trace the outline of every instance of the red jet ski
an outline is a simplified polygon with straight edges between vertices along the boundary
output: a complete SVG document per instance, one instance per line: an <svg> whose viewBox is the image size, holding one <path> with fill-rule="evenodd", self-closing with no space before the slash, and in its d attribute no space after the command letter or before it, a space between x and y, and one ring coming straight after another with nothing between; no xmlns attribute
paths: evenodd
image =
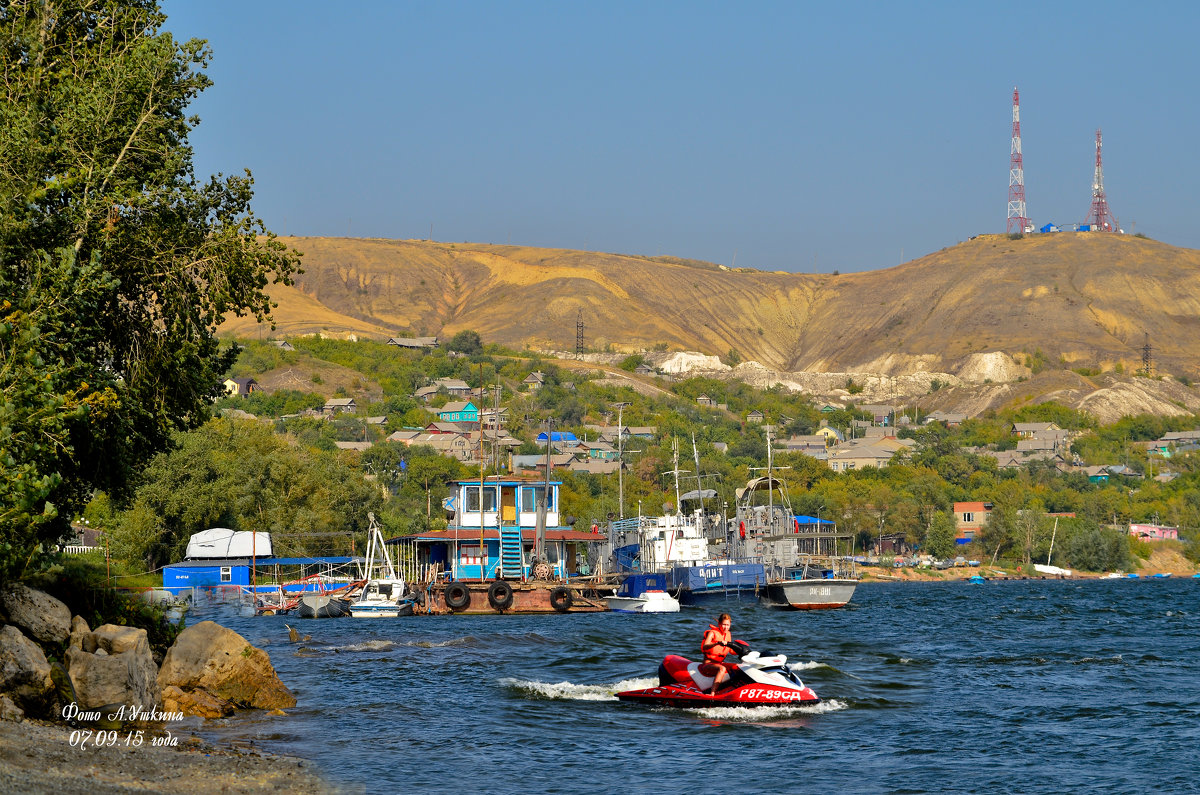
<svg viewBox="0 0 1200 795"><path fill-rule="evenodd" d="M709 695L714 679L700 673L700 663L675 655L666 656L659 668L659 686L616 693L619 700L683 708L692 708L722 706L752 707L761 706L810 705L819 704L820 698L801 681L793 666L788 666L784 655L763 656L743 642L734 640L732 644L738 651L738 661L720 663L731 676L714 695Z"/></svg>

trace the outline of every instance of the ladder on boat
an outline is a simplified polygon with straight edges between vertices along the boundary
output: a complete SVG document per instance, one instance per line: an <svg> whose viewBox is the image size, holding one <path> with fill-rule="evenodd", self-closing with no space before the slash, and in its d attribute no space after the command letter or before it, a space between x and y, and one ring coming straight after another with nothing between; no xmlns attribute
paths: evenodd
<svg viewBox="0 0 1200 795"><path fill-rule="evenodd" d="M523 577L524 565L521 530L520 525L502 525L500 529L500 577L519 579Z"/></svg>

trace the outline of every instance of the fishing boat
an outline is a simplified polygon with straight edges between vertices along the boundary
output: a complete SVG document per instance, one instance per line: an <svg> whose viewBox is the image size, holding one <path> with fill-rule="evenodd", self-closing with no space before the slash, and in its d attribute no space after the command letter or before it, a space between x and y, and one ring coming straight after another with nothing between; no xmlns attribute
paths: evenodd
<svg viewBox="0 0 1200 795"><path fill-rule="evenodd" d="M609 610L614 612L635 613L657 613L680 612L680 602L666 591L666 574L631 574L623 580L614 595L604 598Z"/></svg>
<svg viewBox="0 0 1200 795"><path fill-rule="evenodd" d="M851 600L858 583L856 565L852 557L838 555L840 541L849 541L851 533L838 530L833 521L793 513L786 484L774 474L771 439L768 431L768 458L767 475L750 479L737 493L737 531L735 542L742 558L761 560L766 572L765 582L759 592L760 601L764 606L788 609L824 609L842 607Z"/></svg>
<svg viewBox="0 0 1200 795"><path fill-rule="evenodd" d="M724 516L707 512L704 501L718 497L715 490L701 488L698 474L696 490L680 493L679 451L677 442L674 446L674 469L666 474L675 475L676 510L659 516L640 516L611 523L614 566L617 572L667 573L667 588L682 604L694 605L702 602L756 598L767 577L761 560L742 559L724 553L728 548L729 525ZM693 439L696 470L699 474L698 453ZM685 511L684 505L695 507Z"/></svg>
<svg viewBox="0 0 1200 795"><path fill-rule="evenodd" d="M413 600L404 598L405 588L404 579L397 575L374 514L369 513L369 520L366 582L357 600L349 603L349 613L353 618L376 617L395 617L413 614Z"/></svg>

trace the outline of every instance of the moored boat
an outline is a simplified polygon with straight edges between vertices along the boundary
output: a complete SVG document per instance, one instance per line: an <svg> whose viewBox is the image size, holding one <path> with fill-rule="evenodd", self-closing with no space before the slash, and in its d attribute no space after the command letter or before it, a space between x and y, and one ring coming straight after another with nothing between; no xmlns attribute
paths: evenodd
<svg viewBox="0 0 1200 795"><path fill-rule="evenodd" d="M355 618L394 617L413 614L413 601L404 599L405 585L403 578L397 575L374 514L369 512L369 534L366 570L367 580L357 600L350 602L348 606L350 615Z"/></svg>
<svg viewBox="0 0 1200 795"><path fill-rule="evenodd" d="M329 618L342 617L349 614L348 604L344 599L326 594L315 593L313 594L302 594L299 598L296 611L300 618Z"/></svg>
<svg viewBox="0 0 1200 795"><path fill-rule="evenodd" d="M666 579L665 574L633 574L625 578L614 595L604 598L608 609L614 612L635 613L656 613L679 612L681 603L665 591Z"/></svg>

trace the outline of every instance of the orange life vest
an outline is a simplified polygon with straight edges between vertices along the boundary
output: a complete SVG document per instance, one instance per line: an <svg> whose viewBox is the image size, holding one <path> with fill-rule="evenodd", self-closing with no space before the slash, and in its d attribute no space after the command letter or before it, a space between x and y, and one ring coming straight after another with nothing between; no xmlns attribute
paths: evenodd
<svg viewBox="0 0 1200 795"><path fill-rule="evenodd" d="M729 651L727 647L731 640L731 631L721 629L710 624L708 631L706 630L702 639L701 649L707 663L721 663Z"/></svg>

